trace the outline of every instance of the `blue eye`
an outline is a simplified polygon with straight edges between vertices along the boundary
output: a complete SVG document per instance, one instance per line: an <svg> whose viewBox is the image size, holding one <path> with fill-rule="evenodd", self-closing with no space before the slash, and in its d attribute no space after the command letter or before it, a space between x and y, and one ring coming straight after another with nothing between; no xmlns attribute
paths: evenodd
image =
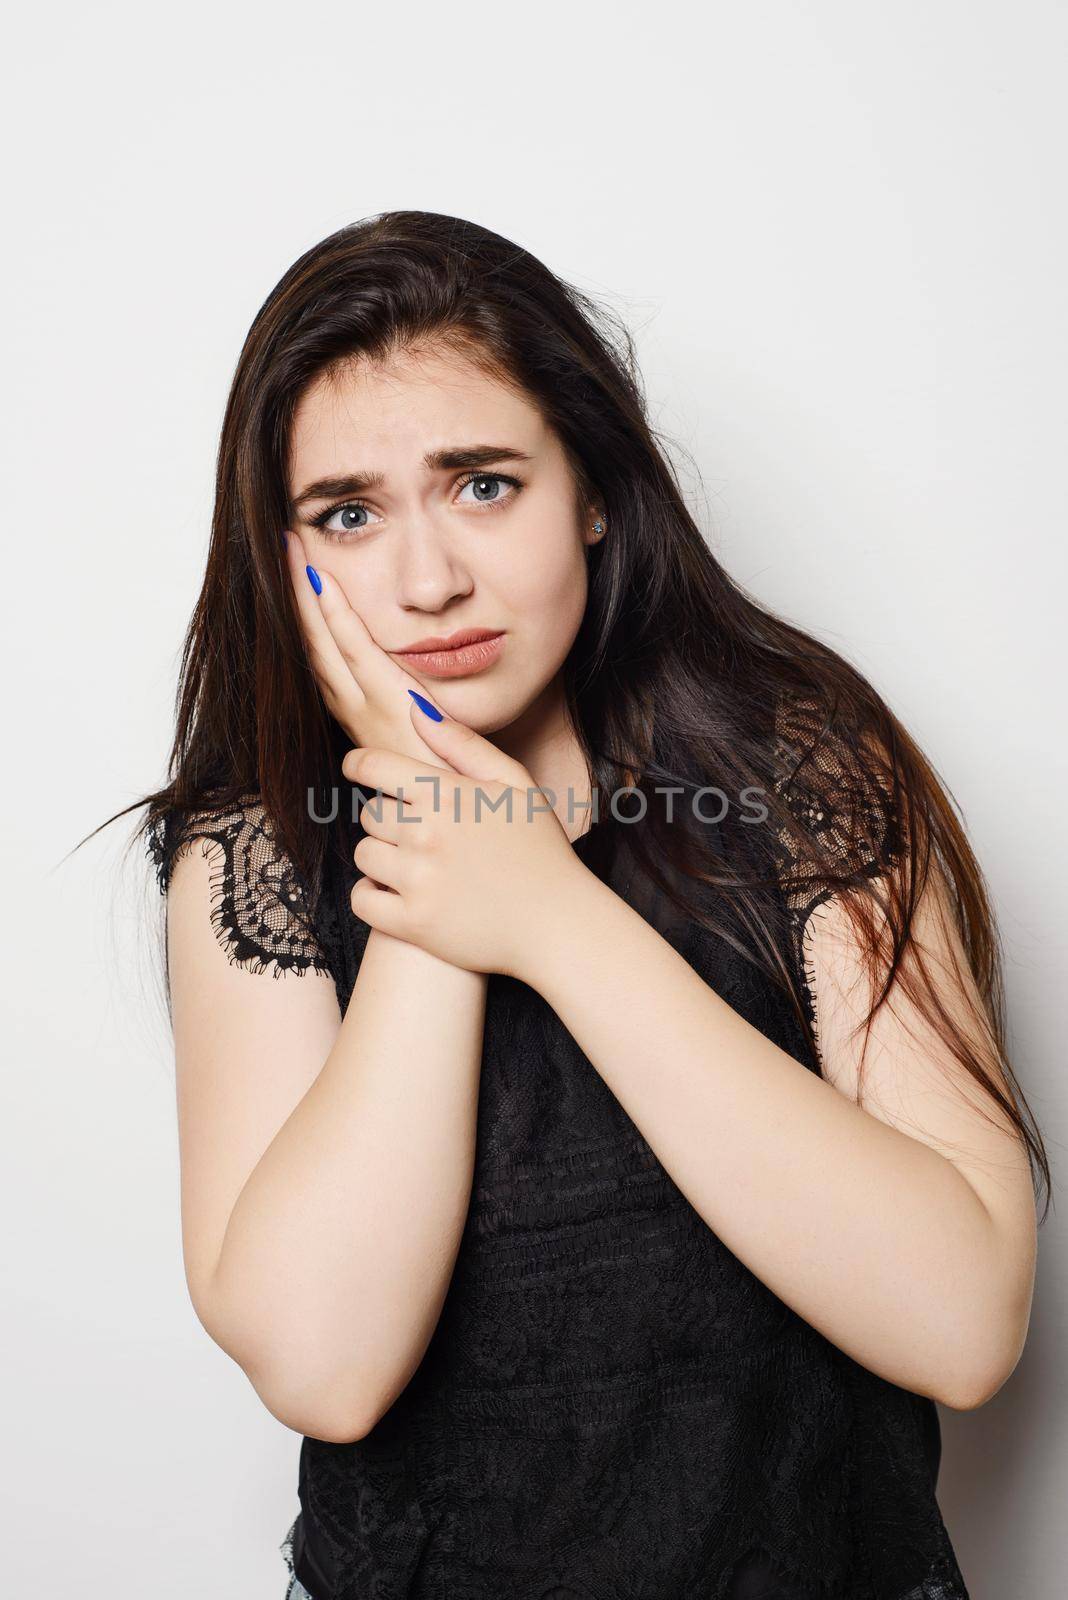
<svg viewBox="0 0 1068 1600"><path fill-rule="evenodd" d="M325 538L344 542L352 536L358 534L368 525L366 521L357 521L352 519L366 516L371 509L361 500L349 500L330 507L308 520ZM461 489L472 485L476 486L476 499L465 502L491 511L507 504L525 487L522 481L509 475L471 471L460 482ZM498 492L487 498L478 499L477 494L482 488L502 484L511 486L513 493L502 497ZM341 518L341 525L334 527L329 525L336 516Z"/></svg>
<svg viewBox="0 0 1068 1600"><path fill-rule="evenodd" d="M321 531L329 534L334 537L342 537L346 534L357 531L363 524L344 520L357 513L364 513L369 509L360 502L347 502L343 505L331 508L312 519L314 525ZM327 524L335 516L339 516L343 519L340 528L334 529L328 528Z"/></svg>
<svg viewBox="0 0 1068 1600"><path fill-rule="evenodd" d="M469 474L463 483L463 488L474 485L480 488L484 485L499 485L503 483L511 484L518 489L522 487L519 480L499 474L482 472ZM476 500L476 503L485 504L496 504L501 498L498 493L490 500Z"/></svg>

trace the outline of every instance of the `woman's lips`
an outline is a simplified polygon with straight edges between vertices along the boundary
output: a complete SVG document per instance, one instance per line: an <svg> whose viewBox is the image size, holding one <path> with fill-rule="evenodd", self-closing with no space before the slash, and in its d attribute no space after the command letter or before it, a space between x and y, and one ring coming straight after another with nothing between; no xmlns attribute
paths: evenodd
<svg viewBox="0 0 1068 1600"><path fill-rule="evenodd" d="M463 676L483 670L494 662L500 654L505 636L503 632L490 638L449 649L439 649L423 652L397 652L400 661L432 676L443 678Z"/></svg>

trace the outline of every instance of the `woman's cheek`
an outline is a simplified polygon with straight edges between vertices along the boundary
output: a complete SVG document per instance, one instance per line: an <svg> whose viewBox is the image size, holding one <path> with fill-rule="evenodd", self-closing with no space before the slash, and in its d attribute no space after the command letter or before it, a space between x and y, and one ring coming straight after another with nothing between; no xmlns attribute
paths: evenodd
<svg viewBox="0 0 1068 1600"><path fill-rule="evenodd" d="M586 567L581 546L550 544L534 551L528 564L516 574L513 588L516 615L536 615L546 621L572 618L576 610L580 618L586 602Z"/></svg>
<svg viewBox="0 0 1068 1600"><path fill-rule="evenodd" d="M540 588L536 601L532 598L526 610L516 613L532 620L540 654L545 665L555 672L566 658L581 625L587 602L587 581L585 568L583 564L556 576L556 581L549 586Z"/></svg>

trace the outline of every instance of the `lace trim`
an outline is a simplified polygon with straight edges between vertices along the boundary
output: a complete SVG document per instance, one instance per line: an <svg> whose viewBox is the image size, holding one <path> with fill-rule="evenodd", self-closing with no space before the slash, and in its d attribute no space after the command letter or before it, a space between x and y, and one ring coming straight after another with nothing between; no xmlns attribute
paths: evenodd
<svg viewBox="0 0 1068 1600"><path fill-rule="evenodd" d="M782 854L781 882L803 1001L820 1059L815 966L812 953L813 917L819 907L847 885L883 875L903 854L901 820L891 773L864 767L856 739L828 722L815 700L796 698L779 704L774 745L777 776L774 786L803 830L804 840L779 832Z"/></svg>
<svg viewBox="0 0 1068 1600"><path fill-rule="evenodd" d="M175 863L199 838L210 861L210 918L218 940L232 964L256 973L270 972L277 978L287 971L299 976L310 970L331 974L331 968L314 928L306 885L293 862L277 840L262 802L254 797L236 804L205 807L191 813L167 812L146 831L146 849L155 866L160 892L166 895Z"/></svg>
<svg viewBox="0 0 1068 1600"><path fill-rule="evenodd" d="M295 1600L300 1588L299 1581L296 1577L293 1558L294 1546L294 1535L298 1518L294 1519L278 1548L286 1567L288 1579L284 1600Z"/></svg>

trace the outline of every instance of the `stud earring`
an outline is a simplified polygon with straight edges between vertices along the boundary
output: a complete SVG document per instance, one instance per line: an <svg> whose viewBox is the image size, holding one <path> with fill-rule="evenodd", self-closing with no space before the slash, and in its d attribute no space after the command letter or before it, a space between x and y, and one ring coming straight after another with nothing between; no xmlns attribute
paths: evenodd
<svg viewBox="0 0 1068 1600"><path fill-rule="evenodd" d="M604 530L602 521L597 521L593 526L593 531L598 534L602 533Z"/></svg>

